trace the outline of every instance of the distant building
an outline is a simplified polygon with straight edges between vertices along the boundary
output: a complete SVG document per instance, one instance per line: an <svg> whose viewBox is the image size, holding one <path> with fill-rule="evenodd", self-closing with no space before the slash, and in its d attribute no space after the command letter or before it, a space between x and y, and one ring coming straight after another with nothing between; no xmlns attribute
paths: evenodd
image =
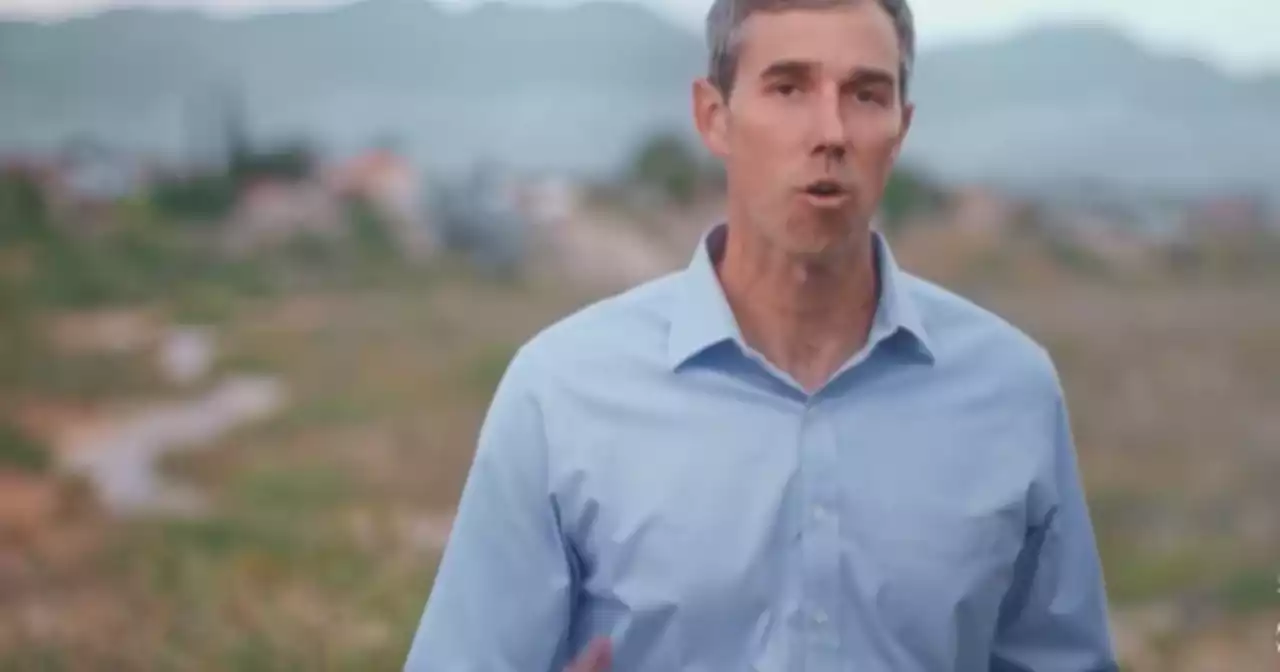
<svg viewBox="0 0 1280 672"><path fill-rule="evenodd" d="M1261 199L1246 197L1222 197L1202 202L1191 208L1188 217L1188 227L1193 235L1200 237L1250 237L1267 232L1270 228L1270 214L1266 203Z"/></svg>
<svg viewBox="0 0 1280 672"><path fill-rule="evenodd" d="M97 143L83 142L70 146L59 161L60 185L65 196L76 204L93 206L113 203L141 193L147 185L147 173L141 162L123 153L112 151Z"/></svg>
<svg viewBox="0 0 1280 672"><path fill-rule="evenodd" d="M581 208L583 199L582 186L568 179L557 177L549 177L527 181L518 186L515 199L519 210L535 224L553 226L569 219Z"/></svg>
<svg viewBox="0 0 1280 672"><path fill-rule="evenodd" d="M481 268L498 273L513 272L525 263L531 240L532 224L529 217L519 206L519 190L511 176L498 166L480 165L458 184L440 185L432 215L437 219L441 243L449 249L466 255Z"/></svg>
<svg viewBox="0 0 1280 672"><path fill-rule="evenodd" d="M227 228L228 243L232 250L238 252L279 245L299 235L311 235L322 238L338 238L344 231L343 211L339 202L322 185L308 181L295 181L270 178L256 180L243 187Z"/></svg>
<svg viewBox="0 0 1280 672"><path fill-rule="evenodd" d="M62 153L10 159L0 167L6 173L23 177L38 186L52 207L59 210L79 210L112 204L143 192L149 184L149 173L144 163L136 157L113 151L95 143L79 142L68 146Z"/></svg>
<svg viewBox="0 0 1280 672"><path fill-rule="evenodd" d="M36 186L47 193L53 190L59 180L59 169L55 161L51 159L40 159L27 157L6 159L0 166L0 177L8 179L20 179Z"/></svg>
<svg viewBox="0 0 1280 672"><path fill-rule="evenodd" d="M436 246L436 240L425 215L426 208L421 177L410 161L387 149L378 149L361 154L332 166L327 172L326 181L330 190L340 198L359 198L368 203L391 224L402 248L411 258L420 258L429 255Z"/></svg>
<svg viewBox="0 0 1280 672"><path fill-rule="evenodd" d="M993 237L1008 233L1017 222L1019 215L1019 203L991 189L973 186L956 189L950 198L949 217L951 225L970 235L980 237Z"/></svg>

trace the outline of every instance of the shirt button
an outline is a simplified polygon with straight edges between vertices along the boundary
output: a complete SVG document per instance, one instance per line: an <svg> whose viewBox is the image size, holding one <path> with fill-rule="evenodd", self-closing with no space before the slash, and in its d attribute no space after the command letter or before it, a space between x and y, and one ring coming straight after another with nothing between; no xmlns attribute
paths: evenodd
<svg viewBox="0 0 1280 672"><path fill-rule="evenodd" d="M814 519L820 522L826 521L830 516L829 511L824 507L819 505L814 507L812 512Z"/></svg>
<svg viewBox="0 0 1280 672"><path fill-rule="evenodd" d="M821 610L813 612L812 619L816 625L820 626L826 624L828 618L825 612Z"/></svg>

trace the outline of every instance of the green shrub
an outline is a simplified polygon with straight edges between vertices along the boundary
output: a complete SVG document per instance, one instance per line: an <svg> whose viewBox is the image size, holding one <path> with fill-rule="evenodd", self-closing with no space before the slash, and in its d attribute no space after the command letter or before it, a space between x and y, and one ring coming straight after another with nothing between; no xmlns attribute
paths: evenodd
<svg viewBox="0 0 1280 672"><path fill-rule="evenodd" d="M934 210L941 207L944 197L943 190L920 174L908 168L899 168L892 174L883 194L881 206L885 226L889 231L899 227L908 216L917 212Z"/></svg>
<svg viewBox="0 0 1280 672"><path fill-rule="evenodd" d="M1237 571L1226 579L1219 588L1219 595L1223 604L1233 612L1246 612L1261 611L1280 607L1280 594L1276 594L1280 587L1277 583L1280 574L1268 568Z"/></svg>
<svg viewBox="0 0 1280 672"><path fill-rule="evenodd" d="M33 180L16 173L0 173L0 245L9 245L21 241L44 239L52 234L49 224L46 202L38 186Z"/></svg>
<svg viewBox="0 0 1280 672"><path fill-rule="evenodd" d="M174 217L204 220L214 220L224 217L230 213L235 204L237 193L236 184L229 176L214 174L159 183L152 191L151 201L160 213Z"/></svg>
<svg viewBox="0 0 1280 672"><path fill-rule="evenodd" d="M347 217L351 230L352 242L358 251L370 258L378 260L386 259L395 255L396 243L391 226L373 205L361 199L355 199L347 204Z"/></svg>
<svg viewBox="0 0 1280 672"><path fill-rule="evenodd" d="M13 469L20 471L34 473L45 473L52 467L51 452L43 445L10 424L0 422L0 470Z"/></svg>
<svg viewBox="0 0 1280 672"><path fill-rule="evenodd" d="M631 163L629 178L633 183L654 189L673 202L688 203L692 201L705 181L709 179L708 172L694 148L681 137L673 133L657 134L641 146Z"/></svg>

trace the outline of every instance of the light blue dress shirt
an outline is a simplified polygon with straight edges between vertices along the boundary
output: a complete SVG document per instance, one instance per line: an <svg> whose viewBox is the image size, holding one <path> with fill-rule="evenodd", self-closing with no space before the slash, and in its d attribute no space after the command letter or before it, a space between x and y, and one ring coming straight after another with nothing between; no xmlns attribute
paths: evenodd
<svg viewBox="0 0 1280 672"><path fill-rule="evenodd" d="M494 395L449 540L405 666L411 672L557 672L596 635L612 637L616 672L1095 672L1116 670L1099 561L1058 377L1046 350L998 317L899 268L882 236L875 234L880 294L868 344L813 395L745 344L713 269L725 235L723 223L709 230L688 268L586 307L539 333L518 351Z"/></svg>

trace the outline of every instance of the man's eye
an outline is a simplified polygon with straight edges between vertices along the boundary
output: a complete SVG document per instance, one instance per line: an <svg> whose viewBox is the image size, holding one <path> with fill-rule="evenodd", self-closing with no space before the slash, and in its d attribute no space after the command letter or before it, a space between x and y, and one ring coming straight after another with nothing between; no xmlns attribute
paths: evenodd
<svg viewBox="0 0 1280 672"><path fill-rule="evenodd" d="M871 89L861 89L856 92L855 95L856 100L862 103L881 104L883 96L881 96L879 92Z"/></svg>
<svg viewBox="0 0 1280 672"><path fill-rule="evenodd" d="M775 86L775 91L779 94L785 97L788 97L798 92L798 87L792 84L779 84Z"/></svg>

